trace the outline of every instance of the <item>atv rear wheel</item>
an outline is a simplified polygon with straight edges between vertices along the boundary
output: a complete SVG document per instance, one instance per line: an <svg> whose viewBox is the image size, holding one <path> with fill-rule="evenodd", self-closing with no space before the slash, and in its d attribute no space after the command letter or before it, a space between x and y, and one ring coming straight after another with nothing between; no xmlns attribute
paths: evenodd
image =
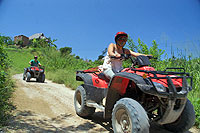
<svg viewBox="0 0 200 133"><path fill-rule="evenodd" d="M112 116L112 124L114 132L121 133L119 132L136 133L149 133L149 120L147 115L145 111L141 105L136 101L130 98L122 98L116 103L113 109Z"/></svg>
<svg viewBox="0 0 200 133"><path fill-rule="evenodd" d="M165 124L164 127L168 130L173 132L177 132L178 133L178 132L182 133L189 130L194 124L195 122L195 113L194 108L190 101L189 102L188 98L184 109L182 113L178 119L178 120L174 122L169 124Z"/></svg>
<svg viewBox="0 0 200 133"><path fill-rule="evenodd" d="M31 76L30 72L27 72L26 75L26 82L29 82L31 78Z"/></svg>
<svg viewBox="0 0 200 133"><path fill-rule="evenodd" d="M77 115L81 116L82 117L86 117L90 116L95 112L95 108L91 107L88 107L86 104L86 93L84 88L82 84L81 86L78 86L75 92L74 99L74 104Z"/></svg>

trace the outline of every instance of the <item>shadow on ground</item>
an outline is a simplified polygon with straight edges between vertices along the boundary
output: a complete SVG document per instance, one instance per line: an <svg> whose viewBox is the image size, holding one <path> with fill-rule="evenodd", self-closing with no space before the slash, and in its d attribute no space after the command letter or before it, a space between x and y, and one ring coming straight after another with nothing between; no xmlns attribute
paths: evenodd
<svg viewBox="0 0 200 133"><path fill-rule="evenodd" d="M69 120L72 115L70 114L63 114L51 119L49 119L41 117L37 117L37 114L34 113L30 111L26 111L20 112L20 111L15 115L17 116L13 116L10 122L8 128L7 126L7 131L24 132L40 132L47 133L56 132L63 133L67 131L70 132L87 132L87 131L92 129L92 132L108 132L113 133L112 127L109 121L110 120L107 120L103 119L103 113L101 112L96 112L93 116L88 118L86 122L77 126L74 126L72 122L71 126L70 126L64 123L70 123ZM161 127L158 126L158 125L151 123L150 132L151 133L172 133L168 131L167 131ZM102 128L99 128L95 129L96 125L97 124L102 126ZM185 133L191 133L189 131Z"/></svg>
<svg viewBox="0 0 200 133"><path fill-rule="evenodd" d="M67 121L73 115L69 114L63 114L51 119L44 118L42 117L38 117L34 112L28 111L22 111L24 112L19 111L16 115L12 117L6 130L9 132L15 131L16 132L49 132L47 133L56 132L63 133L67 131L76 132L85 132L92 129L96 127L96 124L92 122L86 122L77 126L73 126L73 122L71 125L72 126L68 126L64 123L69 123L71 122ZM96 129L95 132L99 132L106 131L102 128L98 129Z"/></svg>

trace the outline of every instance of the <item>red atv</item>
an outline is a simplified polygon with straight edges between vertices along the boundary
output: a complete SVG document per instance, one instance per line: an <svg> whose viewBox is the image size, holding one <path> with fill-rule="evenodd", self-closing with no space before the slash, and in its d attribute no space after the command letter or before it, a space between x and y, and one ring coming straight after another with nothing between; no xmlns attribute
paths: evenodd
<svg viewBox="0 0 200 133"><path fill-rule="evenodd" d="M23 75L23 80L27 80L25 81L29 82L31 78L36 78L37 83L38 82L42 82L43 84L45 80L44 67L30 66L32 67L25 68L24 71L25 71Z"/></svg>
<svg viewBox="0 0 200 133"><path fill-rule="evenodd" d="M152 67L150 67L149 57L145 56L139 56L133 60L129 55L125 55L121 57L127 58L131 58L133 65L131 68L125 68L120 72L115 74L115 75L109 82L101 71L95 70L90 69L82 71L77 71L76 78L77 81L83 81L84 83L76 89L74 97L74 103L75 109L77 114L82 117L86 117L90 116L94 113L96 108L104 111L104 119L112 119L112 125L114 132L119 133L125 132L126 133L149 133L150 122L154 122L162 126L168 130L174 132L183 132L188 130L194 125L195 121L195 114L193 106L187 98L188 92L192 90L192 78L188 75L183 68L168 68L163 71L157 71ZM171 69L175 70L176 72L172 71L168 71Z"/></svg>

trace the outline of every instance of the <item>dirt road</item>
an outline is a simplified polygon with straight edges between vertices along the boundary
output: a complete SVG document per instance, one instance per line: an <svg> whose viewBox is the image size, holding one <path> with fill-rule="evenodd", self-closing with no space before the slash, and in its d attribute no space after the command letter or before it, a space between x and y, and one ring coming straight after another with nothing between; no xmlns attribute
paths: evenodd
<svg viewBox="0 0 200 133"><path fill-rule="evenodd" d="M75 132L79 133L86 132L94 133L96 132L100 132L104 133L113 132L109 122L103 120L103 112L97 112L89 119L84 119L76 115L73 104L73 99L74 91L70 89L65 87L64 85L53 83L47 79L44 83L37 83L34 78L31 82L26 82L22 80L22 74L18 74L13 76L13 78L16 82L16 90L14 96L13 101L16 106L16 111L15 109L14 115L7 128L8 132L38 132L70 132ZM151 125L150 133L171 133L155 125ZM186 133L198 133L197 129L194 128Z"/></svg>

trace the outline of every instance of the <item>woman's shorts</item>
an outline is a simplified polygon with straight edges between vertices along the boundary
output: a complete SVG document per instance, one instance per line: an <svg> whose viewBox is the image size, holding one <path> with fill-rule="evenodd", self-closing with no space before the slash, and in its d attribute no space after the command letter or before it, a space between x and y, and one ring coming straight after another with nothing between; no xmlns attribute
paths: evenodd
<svg viewBox="0 0 200 133"><path fill-rule="evenodd" d="M113 71L114 70L107 68L109 69L104 70L103 72L107 78L111 79L115 74Z"/></svg>

